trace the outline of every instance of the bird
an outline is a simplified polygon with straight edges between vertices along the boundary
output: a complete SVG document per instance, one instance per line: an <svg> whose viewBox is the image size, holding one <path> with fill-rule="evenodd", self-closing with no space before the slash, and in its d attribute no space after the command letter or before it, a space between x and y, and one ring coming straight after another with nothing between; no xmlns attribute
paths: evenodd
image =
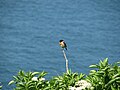
<svg viewBox="0 0 120 90"><path fill-rule="evenodd" d="M59 44L64 50L64 47L67 51L67 46L64 40L59 40Z"/></svg>

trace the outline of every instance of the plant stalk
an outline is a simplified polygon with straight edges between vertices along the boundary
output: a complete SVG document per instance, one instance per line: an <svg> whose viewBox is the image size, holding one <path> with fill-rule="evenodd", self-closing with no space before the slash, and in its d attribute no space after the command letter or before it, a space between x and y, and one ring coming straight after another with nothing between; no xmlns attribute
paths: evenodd
<svg viewBox="0 0 120 90"><path fill-rule="evenodd" d="M66 54L63 48L63 53L66 63L66 72L69 73L68 64L68 60L66 56Z"/></svg>

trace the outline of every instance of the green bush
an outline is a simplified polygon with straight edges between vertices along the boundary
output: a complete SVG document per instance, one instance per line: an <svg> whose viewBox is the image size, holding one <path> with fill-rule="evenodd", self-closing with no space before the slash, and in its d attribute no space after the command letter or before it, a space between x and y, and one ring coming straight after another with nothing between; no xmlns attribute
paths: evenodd
<svg viewBox="0 0 120 90"><path fill-rule="evenodd" d="M14 80L10 81L9 84L9 85L14 84L16 85L15 90L41 90L39 89L43 90L48 84L47 85L48 82L41 79L47 74L47 73L43 71L44 72L29 72L25 73L24 71L19 71L18 75L17 76L13 76ZM37 76L37 77L35 80L34 77L35 77Z"/></svg>
<svg viewBox="0 0 120 90"><path fill-rule="evenodd" d="M100 61L99 64L94 65L90 65L90 68L96 68L96 70L91 70L89 74L86 78L87 81L91 82L93 86L95 89L96 90L120 90L120 66L117 65L120 63L120 62L113 64L113 65L108 63L108 59L107 57L104 61Z"/></svg>
<svg viewBox="0 0 120 90"><path fill-rule="evenodd" d="M74 86L76 81L78 81L84 77L84 74L80 74L80 75L77 73L72 73L70 70L69 73L64 73L63 76L59 76L53 77L50 81L44 80L41 79L48 73L44 72L29 72L25 73L24 71L19 71L18 75L17 76L13 76L14 80L12 80L8 83L10 84L8 85L15 84L16 88L15 86L15 90L67 90L69 86ZM34 80L34 77L37 76L37 79Z"/></svg>
<svg viewBox="0 0 120 90"><path fill-rule="evenodd" d="M85 80L91 84L93 88L92 90L120 90L120 65L119 67L120 62L118 62L114 64L110 64L109 65L108 60L107 58L104 60L99 62L99 64L91 65L90 64L90 68L95 68L95 70L90 70L90 73L87 75L80 73L81 74L71 72L70 69L68 73L62 73L64 74L60 76L56 76L49 80L45 80L44 76L48 73L44 72L29 72L25 73L24 71L19 71L17 75L12 77L15 78L9 82L9 85L14 84L15 86L14 90L69 90L69 87L76 87L75 83L81 80ZM85 89L88 90L90 89Z"/></svg>
<svg viewBox="0 0 120 90"><path fill-rule="evenodd" d="M65 73L61 76L54 77L54 78L50 80L50 86L51 86L50 90L68 90L69 88L69 86L73 86L76 84L74 83L82 79L83 79L83 78L85 75L81 73L81 74L71 72L70 70L68 73Z"/></svg>

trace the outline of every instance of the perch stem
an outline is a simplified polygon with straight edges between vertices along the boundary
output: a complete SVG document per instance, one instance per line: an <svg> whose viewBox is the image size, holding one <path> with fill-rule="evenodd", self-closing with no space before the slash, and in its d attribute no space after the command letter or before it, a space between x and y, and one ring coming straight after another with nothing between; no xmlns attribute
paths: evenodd
<svg viewBox="0 0 120 90"><path fill-rule="evenodd" d="M66 63L66 72L69 73L68 64L68 59L67 59L65 51L63 49L63 53Z"/></svg>

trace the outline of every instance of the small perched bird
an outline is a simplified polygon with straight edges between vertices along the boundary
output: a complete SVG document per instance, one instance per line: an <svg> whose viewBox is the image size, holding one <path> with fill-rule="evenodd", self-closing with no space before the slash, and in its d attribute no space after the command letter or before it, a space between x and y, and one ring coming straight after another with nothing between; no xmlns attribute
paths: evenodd
<svg viewBox="0 0 120 90"><path fill-rule="evenodd" d="M67 51L67 46L64 40L60 40L59 43L59 44L64 50L64 47Z"/></svg>

